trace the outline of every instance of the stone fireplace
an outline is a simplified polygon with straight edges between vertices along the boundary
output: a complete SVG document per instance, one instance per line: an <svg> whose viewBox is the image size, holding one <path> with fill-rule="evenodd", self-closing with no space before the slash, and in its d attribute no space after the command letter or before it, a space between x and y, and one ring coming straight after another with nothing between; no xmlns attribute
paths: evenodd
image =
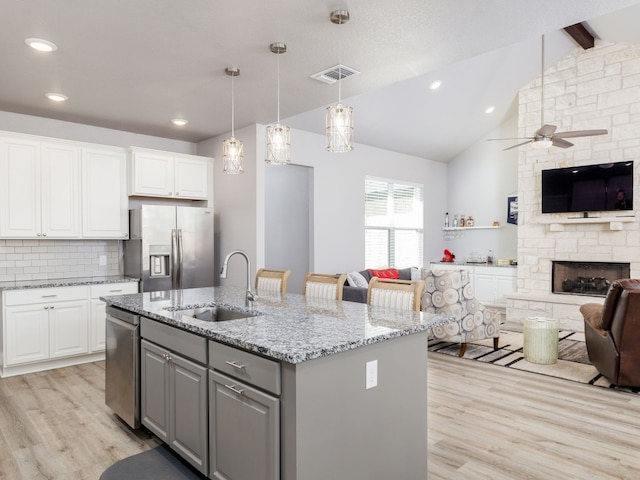
<svg viewBox="0 0 640 480"><path fill-rule="evenodd" d="M626 264L629 270L602 273L589 270L570 274L579 283L589 283L585 278L605 277L605 281L618 278L640 278L640 195L634 196L633 212L595 212L588 217L571 214L543 214L541 206L541 172L546 169L620 161L634 161L634 190L640 193L640 139L637 133L640 126L640 85L636 81L633 87L624 88L640 70L640 47L617 44L607 44L596 41L596 46L588 50L578 49L545 71L545 84L552 86L545 90L544 123L558 126L558 131L604 128L608 129L608 135L571 139L574 146L565 149L552 147L548 150L521 147L518 151L518 191L517 292L506 298L506 318L508 322L523 323L527 317L538 316L558 319L561 329L584 331L584 322L578 308L585 303L603 303L603 285L587 292L562 292L562 282L571 277L554 269L558 260L582 264ZM518 137L528 137L540 127L540 76L519 91Z"/></svg>
<svg viewBox="0 0 640 480"><path fill-rule="evenodd" d="M604 262L576 261L552 261L552 280L551 285L552 293L577 295L606 296L609 287L613 281L618 279L629 278L630 272L630 263Z"/></svg>

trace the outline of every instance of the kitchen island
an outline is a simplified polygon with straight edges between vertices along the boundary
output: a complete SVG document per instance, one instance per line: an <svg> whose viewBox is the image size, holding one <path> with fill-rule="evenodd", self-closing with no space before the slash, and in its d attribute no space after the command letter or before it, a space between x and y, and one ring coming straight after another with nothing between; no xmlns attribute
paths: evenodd
<svg viewBox="0 0 640 480"><path fill-rule="evenodd" d="M427 335L429 328L448 323L453 319L437 315L372 307L357 303L312 299L293 294L261 296L250 308L244 307L244 290L231 287L216 287L105 297L107 304L142 315L142 423L154 432L153 402L164 395L150 374L164 362L173 362L176 392L166 394L178 404L181 400L188 411L200 410L202 415L184 420L184 428L175 423L186 416L182 408L174 412L173 431L187 441L166 440L176 451L211 478L307 480L324 479L426 479L427 465ZM249 315L245 318L214 322L192 318L197 309L214 306ZM202 380L192 380L193 394L186 395L189 383L179 378L205 379L209 388L202 390ZM205 424L209 431L190 432Z"/></svg>

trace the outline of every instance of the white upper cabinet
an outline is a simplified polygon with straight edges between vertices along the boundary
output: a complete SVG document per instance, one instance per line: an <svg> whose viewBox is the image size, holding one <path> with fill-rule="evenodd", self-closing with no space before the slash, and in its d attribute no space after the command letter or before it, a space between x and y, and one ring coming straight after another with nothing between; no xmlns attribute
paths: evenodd
<svg viewBox="0 0 640 480"><path fill-rule="evenodd" d="M80 237L80 185L79 148L73 145L43 142L17 137L0 137L1 150L0 157L0 181L2 193L0 199L0 236L7 238L75 238Z"/></svg>
<svg viewBox="0 0 640 480"><path fill-rule="evenodd" d="M208 196L208 177L210 158L138 148L132 148L131 153L130 182L129 195L134 196L148 196L205 200Z"/></svg>
<svg viewBox="0 0 640 480"><path fill-rule="evenodd" d="M82 148L82 234L83 238L118 239L128 239L128 203L126 173L127 154L124 149L94 147L96 148Z"/></svg>

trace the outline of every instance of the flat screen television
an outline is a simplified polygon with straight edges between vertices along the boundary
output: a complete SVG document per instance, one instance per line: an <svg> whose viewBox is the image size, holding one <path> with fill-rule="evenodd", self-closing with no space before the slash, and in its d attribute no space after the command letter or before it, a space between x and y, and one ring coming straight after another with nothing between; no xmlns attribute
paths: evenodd
<svg viewBox="0 0 640 480"><path fill-rule="evenodd" d="M633 161L620 162L542 170L542 213L558 213L633 210Z"/></svg>

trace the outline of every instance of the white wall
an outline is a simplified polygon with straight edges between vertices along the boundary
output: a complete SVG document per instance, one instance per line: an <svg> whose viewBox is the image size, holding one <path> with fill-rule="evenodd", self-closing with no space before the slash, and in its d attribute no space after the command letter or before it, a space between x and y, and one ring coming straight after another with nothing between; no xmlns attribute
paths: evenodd
<svg viewBox="0 0 640 480"><path fill-rule="evenodd" d="M476 226L486 226L498 221L504 228L493 230L483 230L463 231L464 237L444 241L443 245L456 255L456 261L464 262L471 252L477 252L485 256L491 248L495 258L517 259L517 226L507 223L507 196L517 194L518 184L518 149L503 151L506 147L519 142L515 141L488 141L482 139L449 162L448 173L447 206L452 227L454 214L467 216L472 215ZM486 138L510 138L517 137L518 129L517 109L513 109L513 115L509 116L498 128L491 132ZM442 256L441 250L437 257L430 260L439 261Z"/></svg>
<svg viewBox="0 0 640 480"><path fill-rule="evenodd" d="M216 271L220 272L221 262L228 253L237 249L244 250L248 255L252 263L252 279L256 270L264 265L264 180L264 161L256 161L257 158L263 159L265 126L253 125L235 131L235 137L244 143L244 174L228 175L223 173L222 152L222 143L230 134L221 135L197 144L198 154L216 158L213 163L214 193ZM223 284L245 286L245 267L242 259L236 256L231 261L227 279Z"/></svg>

